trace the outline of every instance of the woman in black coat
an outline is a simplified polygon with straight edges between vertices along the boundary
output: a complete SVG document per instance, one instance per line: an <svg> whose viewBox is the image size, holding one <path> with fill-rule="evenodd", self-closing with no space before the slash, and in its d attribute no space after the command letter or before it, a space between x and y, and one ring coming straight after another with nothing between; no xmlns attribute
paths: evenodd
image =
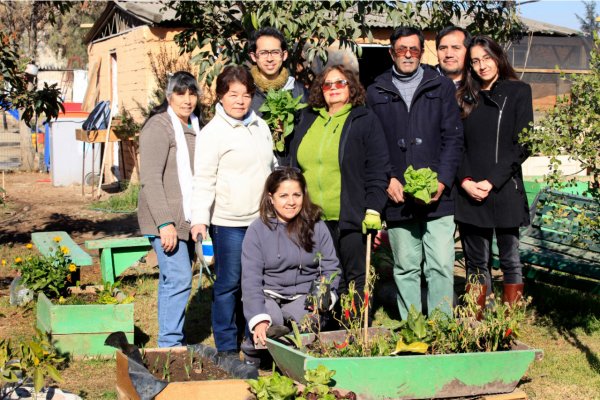
<svg viewBox="0 0 600 400"><path fill-rule="evenodd" d="M523 183L521 165L529 155L528 149L519 143L520 134L533 120L531 87L518 79L502 48L488 36L476 36L472 41L467 54L467 63L470 67L470 72L457 92L457 99L462 110L465 149L462 164L458 171L459 187L455 207L455 219L458 224L466 259L468 283L475 275L486 290L491 289L490 260L490 249L494 233L497 239L501 268L504 276L503 301L512 304L523 294L522 266L519 254L519 227L529 224L528 206ZM481 305L485 304L485 297L481 295L478 301Z"/></svg>

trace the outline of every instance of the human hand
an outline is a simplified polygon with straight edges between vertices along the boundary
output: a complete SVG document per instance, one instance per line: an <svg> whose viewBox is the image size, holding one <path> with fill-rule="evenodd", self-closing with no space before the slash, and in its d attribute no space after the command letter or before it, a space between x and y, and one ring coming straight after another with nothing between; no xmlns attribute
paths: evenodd
<svg viewBox="0 0 600 400"><path fill-rule="evenodd" d="M430 204L435 202L439 200L445 188L445 186L443 183L438 181L438 189L436 193L431 199L429 203Z"/></svg>
<svg viewBox="0 0 600 400"><path fill-rule="evenodd" d="M166 253L174 251L176 248L178 239L177 234L177 230L173 224L169 224L159 228L159 232L161 241L161 245L163 249Z"/></svg>
<svg viewBox="0 0 600 400"><path fill-rule="evenodd" d="M461 185L461 186L467 193L470 197L477 201L483 201L487 196L488 192L484 191L477 187L477 183L475 181L469 180L465 180Z"/></svg>
<svg viewBox="0 0 600 400"><path fill-rule="evenodd" d="M396 203L404 203L404 197L403 186L397 178L391 177L387 190L388 196L390 199Z"/></svg>
<svg viewBox="0 0 600 400"><path fill-rule="evenodd" d="M493 187L493 186L488 180L484 180L482 181L476 183L476 184L479 189L484 191L489 192Z"/></svg>
<svg viewBox="0 0 600 400"><path fill-rule="evenodd" d="M258 323L254 326L253 335L253 341L255 345L259 344L263 346L266 346L266 339L267 335L266 332L270 324L269 321L264 320Z"/></svg>
<svg viewBox="0 0 600 400"><path fill-rule="evenodd" d="M193 225L191 229L191 234L192 238L196 243L198 240L198 235L201 235L202 241L206 240L207 238L207 226L204 224L195 224L197 225Z"/></svg>
<svg viewBox="0 0 600 400"><path fill-rule="evenodd" d="M382 227L381 218L379 213L373 210L367 210L365 214L365 218L362 222L362 233L365 234L367 233L367 230L380 230Z"/></svg>

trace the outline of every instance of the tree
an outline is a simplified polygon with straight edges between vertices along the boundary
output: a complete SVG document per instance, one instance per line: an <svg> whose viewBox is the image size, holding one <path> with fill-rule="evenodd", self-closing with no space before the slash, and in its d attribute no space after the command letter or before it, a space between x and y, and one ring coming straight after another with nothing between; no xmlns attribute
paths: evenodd
<svg viewBox="0 0 600 400"><path fill-rule="evenodd" d="M596 10L596 1L590 1L588 2L582 1L585 7L585 14L583 18L576 13L576 17L580 24L581 30L585 36L591 36L595 33L600 32L600 23L597 19L599 16Z"/></svg>
<svg viewBox="0 0 600 400"><path fill-rule="evenodd" d="M196 2L172 1L167 5L177 11L175 17L190 28L177 35L175 39L183 52L201 51L192 59L199 65L200 80L205 79L209 85L227 63L241 64L250 60L248 53L248 39L254 31L261 27L272 26L282 31L288 41L290 70L302 81L309 82L311 78L310 69L302 67L310 63L317 57L326 63L327 57L326 48L338 40L340 47L347 47L360 57L361 48L356 42L360 37L370 42L374 38L368 21L373 17L384 18L395 26L407 25L438 30L452 23L453 19L467 16L471 18L467 29L474 33L486 33L502 41L513 39L521 33L522 28L516 14L514 1L427 1L403 2L398 0L378 1L351 1L347 0L331 1L266 1L258 0L213 2L209 0L201 0Z"/></svg>

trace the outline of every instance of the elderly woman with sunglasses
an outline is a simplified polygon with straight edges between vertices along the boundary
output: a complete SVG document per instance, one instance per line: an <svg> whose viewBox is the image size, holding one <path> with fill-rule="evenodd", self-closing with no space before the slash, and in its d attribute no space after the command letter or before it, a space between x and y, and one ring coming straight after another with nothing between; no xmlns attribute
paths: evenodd
<svg viewBox="0 0 600 400"><path fill-rule="evenodd" d="M309 107L304 109L296 126L290 152L292 166L299 167L305 175L311 199L323 209L323 218L332 236L342 271L338 292L342 294L347 293L349 282L354 281L359 295L363 293L365 282L366 231L381 229L380 214L386 202L389 171L388 153L382 128L377 116L364 106L366 94L355 72L342 65L334 65L326 68L314 81L309 92Z"/></svg>

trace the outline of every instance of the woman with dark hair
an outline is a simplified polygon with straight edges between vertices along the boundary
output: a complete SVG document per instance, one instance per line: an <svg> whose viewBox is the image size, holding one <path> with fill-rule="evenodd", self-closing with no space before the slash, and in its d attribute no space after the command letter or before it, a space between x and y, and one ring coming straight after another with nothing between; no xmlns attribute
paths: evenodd
<svg viewBox="0 0 600 400"><path fill-rule="evenodd" d="M158 347L180 346L185 343L183 329L185 312L191 289L192 277L191 261L193 254L193 243L190 236L190 228L192 197L192 162L194 155L195 141L200 131L199 110L199 98L201 94L198 83L192 75L184 71L178 71L170 78L166 90L166 100L153 110L144 125L140 137L140 175L141 187L138 204L138 220L142 234L148 236L157 255L159 268L158 305Z"/></svg>
<svg viewBox="0 0 600 400"><path fill-rule="evenodd" d="M466 62L470 70L457 93L457 99L462 110L465 146L462 164L458 171L459 186L455 214L465 254L469 281L475 277L485 287L478 299L480 306L485 306L485 292L491 293L490 250L494 233L498 244L500 263L504 278L503 301L511 304L520 298L523 292L522 266L519 254L519 227L529 225L528 205L524 189L521 166L529 154L528 149L519 143L520 133L533 122L532 96L530 86L518 79L503 49L488 36L478 36L473 38L468 50Z"/></svg>
<svg viewBox="0 0 600 400"><path fill-rule="evenodd" d="M251 224L243 241L242 260L242 289L244 313L253 337L253 341L264 346L268 327L285 325L287 320L294 320L299 326L303 321L303 317L310 312L306 305L306 301L312 282L323 276L329 280L338 270L338 261L328 229L320 219L322 210L310 200L303 175L295 168L284 167L276 170L266 179L260 205L260 218ZM340 277L336 275L331 283L331 307L337 299L335 292ZM246 361L251 361L250 355L246 354Z"/></svg>
<svg viewBox="0 0 600 400"><path fill-rule="evenodd" d="M340 293L347 292L348 282L354 281L358 292L362 294L365 283L366 230L381 229L380 213L386 203L389 169L388 153L382 127L376 115L364 106L366 94L355 72L342 65L333 65L325 69L312 83L309 94L309 107L304 109L296 126L290 152L292 165L300 167L306 178L308 190L312 198L323 210L323 218L332 235L334 245L341 263L342 273L339 288Z"/></svg>
<svg viewBox="0 0 600 400"><path fill-rule="evenodd" d="M258 217L261 190L274 165L273 147L271 133L266 123L249 108L255 86L251 74L243 66L228 66L217 76L216 87L217 102L215 115L197 137L193 184L192 227L192 238L197 241L206 239L209 225L213 245L216 277L213 287L212 311L211 315L213 331L216 346L221 355L239 357L239 337L243 334L245 324L241 312L241 253L242 243L247 227Z"/></svg>

